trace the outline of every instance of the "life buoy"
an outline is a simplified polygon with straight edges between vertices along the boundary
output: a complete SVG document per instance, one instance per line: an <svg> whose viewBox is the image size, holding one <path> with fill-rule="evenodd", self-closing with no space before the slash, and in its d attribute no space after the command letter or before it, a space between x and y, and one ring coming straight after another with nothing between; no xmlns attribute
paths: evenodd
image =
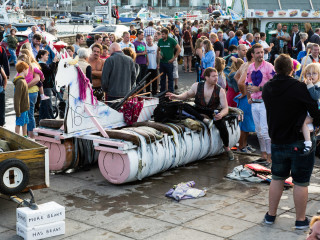
<svg viewBox="0 0 320 240"><path fill-rule="evenodd" d="M18 193L24 190L27 186L29 182L29 170L27 166L23 161L16 159L7 159L1 162L0 163L0 192L7 195L13 195Z"/></svg>

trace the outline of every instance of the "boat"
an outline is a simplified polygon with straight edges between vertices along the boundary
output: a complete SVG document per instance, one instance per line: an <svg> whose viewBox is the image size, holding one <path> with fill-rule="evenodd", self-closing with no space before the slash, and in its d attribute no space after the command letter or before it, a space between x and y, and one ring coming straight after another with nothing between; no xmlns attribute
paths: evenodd
<svg viewBox="0 0 320 240"><path fill-rule="evenodd" d="M137 18L137 13L135 13L131 11L129 12L122 13L119 15L119 19L120 23L129 23L133 21Z"/></svg>
<svg viewBox="0 0 320 240"><path fill-rule="evenodd" d="M40 127L34 129L35 140L49 149L49 167L51 171L56 172L65 171L69 169L98 163L100 171L106 180L114 184L120 184L140 180L163 171L220 154L224 151L223 144L218 131L214 125L210 128L200 122L196 122L196 129L191 125L184 125L167 122L161 123L150 121L154 111L159 103L159 99L154 97L142 97L143 106L136 123L129 127L124 120L124 114L116 107L112 108L95 99L91 88L83 89L80 93L80 86L85 86L86 79L78 75L77 59L73 59L63 50L58 66L56 77L56 85L58 89L64 85L68 85L67 101L65 118L61 120L41 120ZM229 113L225 121L229 134L229 146L233 147L238 141L240 137L240 131L239 122L242 118L243 114L241 110L235 109ZM122 102L127 101L123 98Z"/></svg>
<svg viewBox="0 0 320 240"><path fill-rule="evenodd" d="M7 4L11 1L9 0L8 0L1 5L0 6L0 24L2 25L6 24L21 23L26 22L26 18L24 13L23 10L18 7L16 7L12 8L11 6L7 6Z"/></svg>

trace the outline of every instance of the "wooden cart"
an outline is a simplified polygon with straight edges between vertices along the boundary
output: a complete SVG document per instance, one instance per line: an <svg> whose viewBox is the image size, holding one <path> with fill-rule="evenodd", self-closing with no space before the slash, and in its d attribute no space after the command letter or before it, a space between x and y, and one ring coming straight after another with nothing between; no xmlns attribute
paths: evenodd
<svg viewBox="0 0 320 240"><path fill-rule="evenodd" d="M0 127L0 139L7 141L10 151L0 152L0 193L12 195L28 189L37 189L49 187L49 156L47 147L19 135L15 133Z"/></svg>

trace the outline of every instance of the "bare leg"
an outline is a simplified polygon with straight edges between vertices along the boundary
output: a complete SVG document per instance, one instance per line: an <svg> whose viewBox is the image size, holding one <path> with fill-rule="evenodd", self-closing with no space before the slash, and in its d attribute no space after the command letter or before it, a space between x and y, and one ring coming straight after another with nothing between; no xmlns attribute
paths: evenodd
<svg viewBox="0 0 320 240"><path fill-rule="evenodd" d="M296 220L299 221L304 221L306 216L305 217L307 203L308 199L308 187L305 187L294 185L293 192L294 201L296 210Z"/></svg>
<svg viewBox="0 0 320 240"><path fill-rule="evenodd" d="M28 136L33 139L34 137L33 131L28 131Z"/></svg>
<svg viewBox="0 0 320 240"><path fill-rule="evenodd" d="M261 158L263 159L267 159L267 153L265 152L261 152Z"/></svg>
<svg viewBox="0 0 320 240"><path fill-rule="evenodd" d="M23 127L22 125L22 132L23 136L27 136L27 125L26 123Z"/></svg>
<svg viewBox="0 0 320 240"><path fill-rule="evenodd" d="M39 87L39 89L40 95L44 94L43 86Z"/></svg>
<svg viewBox="0 0 320 240"><path fill-rule="evenodd" d="M305 141L311 141L310 132L310 131L307 125L308 124L306 120L308 119L306 117L306 119L302 126L302 130L301 128Z"/></svg>
<svg viewBox="0 0 320 240"><path fill-rule="evenodd" d="M241 131L240 135L239 144L239 149L242 149L247 146L247 139L249 135L249 132L247 132Z"/></svg>
<svg viewBox="0 0 320 240"><path fill-rule="evenodd" d="M15 128L15 132L16 134L20 134L20 126L16 125Z"/></svg>
<svg viewBox="0 0 320 240"><path fill-rule="evenodd" d="M188 62L188 57L183 57L184 61L184 71L187 72Z"/></svg>
<svg viewBox="0 0 320 240"><path fill-rule="evenodd" d="M188 58L189 70L190 74L192 72L191 68L192 70L192 57L190 56L186 57Z"/></svg>
<svg viewBox="0 0 320 240"><path fill-rule="evenodd" d="M268 214L272 216L276 216L277 212L277 210L284 187L284 180L272 180L269 189L269 209Z"/></svg>
<svg viewBox="0 0 320 240"><path fill-rule="evenodd" d="M271 154L267 154L267 161L268 163L272 163Z"/></svg>
<svg viewBox="0 0 320 240"><path fill-rule="evenodd" d="M174 78L174 83L176 87L178 84L178 78Z"/></svg>

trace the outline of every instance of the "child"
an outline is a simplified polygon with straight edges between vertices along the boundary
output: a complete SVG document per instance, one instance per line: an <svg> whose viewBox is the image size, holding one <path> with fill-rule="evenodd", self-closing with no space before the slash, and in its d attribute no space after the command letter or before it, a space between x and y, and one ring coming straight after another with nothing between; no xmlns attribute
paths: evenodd
<svg viewBox="0 0 320 240"><path fill-rule="evenodd" d="M223 71L225 68L225 60L223 58L217 57L215 61L215 67L218 72L218 85L219 85L224 89L226 89L226 77Z"/></svg>
<svg viewBox="0 0 320 240"><path fill-rule="evenodd" d="M102 59L106 59L111 56L108 54L108 47L106 45L102 45L103 51L100 57Z"/></svg>
<svg viewBox="0 0 320 240"><path fill-rule="evenodd" d="M38 70L40 69L36 67L32 67L32 64L29 57L25 54L21 54L18 58L18 60L26 62L29 66L29 72L26 77L25 79L27 83L31 82L33 79L34 74L39 74L41 82L40 80L36 85L39 89L41 100L46 100L50 98L44 94L43 86L44 76L41 70Z"/></svg>
<svg viewBox="0 0 320 240"><path fill-rule="evenodd" d="M199 82L194 83L189 91L179 95L176 95L169 92L165 95L171 99L184 100L195 97L195 107L192 109L185 109L189 114L194 115L194 117L208 124L210 128L213 123L220 133L221 138L226 152L228 153L229 160L234 160L234 156L232 152L229 147L229 134L223 117L227 115L229 110L228 107L225 90L220 87L217 83L218 79L218 74L217 70L211 67L207 67L204 72L204 76L206 81ZM210 118L214 118L214 120L210 120L202 115L203 114L207 115ZM219 110L217 114L213 114L215 110ZM208 121L210 121L209 125Z"/></svg>
<svg viewBox="0 0 320 240"><path fill-rule="evenodd" d="M320 106L320 64L318 63L312 63L308 65L307 66L304 71L304 76L305 82L307 85L307 87L312 98L317 101L319 106ZM305 147L303 151L304 154L308 154L311 152L312 148L312 143L310 135L310 130L308 126L309 123L310 125L313 121L311 117L307 116L302 127L302 130L305 141L305 143L304 141Z"/></svg>
<svg viewBox="0 0 320 240"><path fill-rule="evenodd" d="M16 69L18 73L18 75L14 78L13 82L15 86L14 93L14 107L16 114L16 121L15 132L20 135L20 125L22 128L22 132L23 136L27 137L27 133L28 115L29 105L28 86L26 82L25 77L27 76L29 69L29 67L27 63L20 61L16 64Z"/></svg>

